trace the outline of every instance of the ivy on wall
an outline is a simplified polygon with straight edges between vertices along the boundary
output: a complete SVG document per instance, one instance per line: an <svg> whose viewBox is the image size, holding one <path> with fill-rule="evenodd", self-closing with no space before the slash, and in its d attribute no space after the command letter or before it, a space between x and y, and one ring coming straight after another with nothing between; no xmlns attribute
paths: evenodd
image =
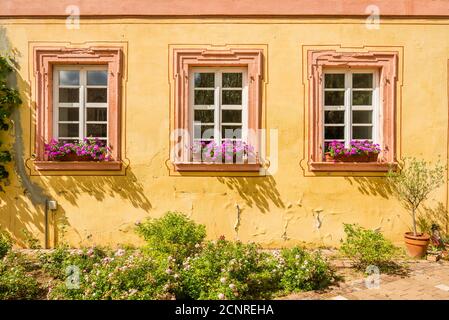
<svg viewBox="0 0 449 320"><path fill-rule="evenodd" d="M0 56L0 130L7 131L10 127L9 122L9 118L14 108L19 106L22 102L19 95L18 91L9 87L7 80L8 76L13 70L10 61L5 57ZM9 150L5 148L0 138L0 192L2 189L2 183L4 179L8 178L9 174L4 165L11 160L11 154Z"/></svg>

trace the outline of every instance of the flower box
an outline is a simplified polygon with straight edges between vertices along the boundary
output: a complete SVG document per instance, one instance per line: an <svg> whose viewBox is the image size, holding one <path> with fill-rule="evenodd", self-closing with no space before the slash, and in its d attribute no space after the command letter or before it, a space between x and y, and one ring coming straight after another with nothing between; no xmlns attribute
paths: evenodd
<svg viewBox="0 0 449 320"><path fill-rule="evenodd" d="M214 141L210 142L196 142L190 147L191 157L191 162L195 163L196 162L205 164L224 165L236 164L245 165L258 163L258 158L257 153L254 152L254 147L242 141L229 141L227 140L220 144L215 143Z"/></svg>
<svg viewBox="0 0 449 320"><path fill-rule="evenodd" d="M372 142L368 140L352 140L347 148L345 144L341 141L332 140L326 147L325 158L324 156L326 162L377 162L378 156L381 150L379 145Z"/></svg>
<svg viewBox="0 0 449 320"><path fill-rule="evenodd" d="M99 161L112 161L110 153L111 151L110 147L106 146L105 143L97 138L86 138L81 141L74 143L70 143L60 142L53 138L48 144L45 144L45 153L48 160L53 161L76 162Z"/></svg>
<svg viewBox="0 0 449 320"><path fill-rule="evenodd" d="M57 159L57 161L96 161L91 156L87 155L78 155L74 153L69 153Z"/></svg>
<svg viewBox="0 0 449 320"><path fill-rule="evenodd" d="M325 161L328 162L377 162L378 156L379 153L373 152L364 153L360 154L346 155L339 155L333 156L329 153L331 152L326 152L325 155Z"/></svg>

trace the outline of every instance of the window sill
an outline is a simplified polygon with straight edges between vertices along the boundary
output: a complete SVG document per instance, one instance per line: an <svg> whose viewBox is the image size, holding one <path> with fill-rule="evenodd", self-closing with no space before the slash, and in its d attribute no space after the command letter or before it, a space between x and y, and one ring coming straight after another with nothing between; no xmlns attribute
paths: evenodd
<svg viewBox="0 0 449 320"><path fill-rule="evenodd" d="M310 171L319 172L388 172L390 168L397 169L397 163L381 162L335 162L311 162L309 166Z"/></svg>
<svg viewBox="0 0 449 320"><path fill-rule="evenodd" d="M122 163L119 161L63 161L35 161L34 164L36 170L39 171L120 171L122 168Z"/></svg>
<svg viewBox="0 0 449 320"><path fill-rule="evenodd" d="M262 167L261 164L256 163L254 164L230 164L198 163L174 163L174 167L176 171L183 172L259 172Z"/></svg>

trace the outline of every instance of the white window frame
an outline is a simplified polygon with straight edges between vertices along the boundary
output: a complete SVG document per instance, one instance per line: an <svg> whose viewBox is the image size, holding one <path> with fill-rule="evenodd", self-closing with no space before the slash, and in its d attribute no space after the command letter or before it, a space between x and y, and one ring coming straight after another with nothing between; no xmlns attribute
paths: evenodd
<svg viewBox="0 0 449 320"><path fill-rule="evenodd" d="M345 147L349 147L352 139L353 124L352 119L352 111L373 111L372 118L372 143L380 143L381 135L380 125L382 117L380 103L379 70L375 69L354 69L350 68L338 69L326 68L323 72L323 82L322 99L323 103L322 110L322 117L323 121L322 125L323 147L326 142L332 141L334 139L325 139L325 127L327 126L325 123L325 111L345 111L344 126L345 127L344 134ZM372 106L352 106L352 91L367 91L368 89L373 91L372 102ZM369 73L373 74L373 88L352 88L352 75L358 73ZM325 88L324 78L326 74L345 74L345 88ZM344 91L344 106L325 106L325 91ZM334 124L329 124L329 126L339 126ZM358 124L355 126L363 126L363 124Z"/></svg>
<svg viewBox="0 0 449 320"><path fill-rule="evenodd" d="M74 65L66 65L62 66L55 66L53 70L53 138L57 140L63 139L72 140L78 139L81 141L86 138L87 124L106 124L107 131L106 138L102 137L97 137L101 140L104 140L108 146L109 144L109 82L106 86L102 85L87 85L87 71L108 71L108 65L86 65L82 66ZM59 88L79 88L79 103L59 103ZM87 103L87 88L104 88L106 87L107 91L107 99L105 103ZM59 71L79 71L79 85L59 85ZM75 123L79 124L79 128L78 137L59 137L59 123ZM59 121L59 107L66 108L79 108L79 121ZM106 108L107 120L105 121L87 121L87 108Z"/></svg>
<svg viewBox="0 0 449 320"><path fill-rule="evenodd" d="M235 67L194 67L189 70L189 116L191 120L189 124L189 131L191 134L190 142L198 141L202 139L195 139L194 134L194 110L214 110L214 139L215 143L220 144L223 139L222 134L222 126L236 125L240 125L236 123L223 123L221 120L221 110L242 110L242 120L241 124L242 129L242 133L241 139L231 139L234 140L238 140L247 143L248 137L248 81L247 68ZM194 93L195 89L194 82L194 73L215 73L215 87L208 90L214 90L214 105L194 105ZM221 92L225 90L242 90L242 106L232 105L222 105ZM242 88L222 88L222 73L242 73ZM200 90L209 89L207 88L197 88Z"/></svg>

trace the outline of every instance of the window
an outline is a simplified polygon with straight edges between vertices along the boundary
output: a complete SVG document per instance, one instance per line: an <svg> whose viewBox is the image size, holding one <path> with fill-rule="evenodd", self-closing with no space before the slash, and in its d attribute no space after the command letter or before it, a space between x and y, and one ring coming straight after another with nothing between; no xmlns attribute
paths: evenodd
<svg viewBox="0 0 449 320"><path fill-rule="evenodd" d="M33 169L42 172L47 175L59 174L58 170L71 175L86 174L82 171L124 171L122 167L121 138L121 94L123 78L122 73L123 67L122 46L110 46L70 47L63 46L33 46L36 113L35 143L33 152L35 156ZM111 149L111 161L49 161L45 151L45 144L53 139L72 142L86 137L96 137L108 144Z"/></svg>
<svg viewBox="0 0 449 320"><path fill-rule="evenodd" d="M263 80L262 68L263 60L263 49L227 48L218 49L196 48L175 48L172 52L173 63L172 67L173 101L173 127L171 127L171 157L174 171L183 172L242 172L256 175L261 174L261 152L260 131L262 124L262 96L261 91ZM241 150L230 157L228 151L232 145L228 144L222 150L220 146L222 142L231 140L235 150ZM218 158L215 158L215 151L214 144L218 145ZM240 157L243 153L250 149L251 155ZM205 145L208 149L202 149Z"/></svg>
<svg viewBox="0 0 449 320"><path fill-rule="evenodd" d="M375 143L379 143L378 120L379 115L378 82L377 71L361 70L324 70L323 100L324 138L323 144L327 152L327 145L330 141L337 140L349 147L351 140L368 140Z"/></svg>
<svg viewBox="0 0 449 320"><path fill-rule="evenodd" d="M56 140L67 142L76 142L88 137L97 138L107 144L108 140L108 76L107 67L97 66L71 67L54 67L54 114L54 128L53 135Z"/></svg>
<svg viewBox="0 0 449 320"><path fill-rule="evenodd" d="M385 172L397 164L396 157L396 112L398 65L399 53L395 51L366 51L354 52L331 50L307 50L308 86L309 91L308 98L309 106L306 127L308 124L307 161L309 171L324 172L338 171L343 172ZM380 145L381 150L377 162L325 162L325 154L329 141L338 140L349 146L351 140L365 140L369 140Z"/></svg>
<svg viewBox="0 0 449 320"><path fill-rule="evenodd" d="M247 94L248 90L247 81L247 73L245 69L227 68L216 69L212 68L194 68L190 74L191 87L190 98L190 102L192 113L192 141L208 143L214 141L218 144L222 144L225 140L246 142L248 127L248 101Z"/></svg>

